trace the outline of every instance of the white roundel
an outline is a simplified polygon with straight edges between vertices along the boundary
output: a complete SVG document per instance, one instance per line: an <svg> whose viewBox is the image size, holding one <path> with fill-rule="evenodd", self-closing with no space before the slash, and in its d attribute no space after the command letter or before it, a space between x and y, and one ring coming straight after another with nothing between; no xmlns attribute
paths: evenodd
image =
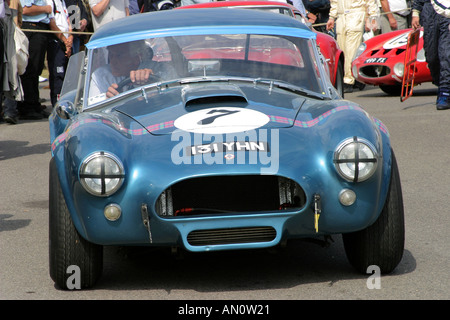
<svg viewBox="0 0 450 320"><path fill-rule="evenodd" d="M222 134L240 132L256 129L263 126L269 122L270 118L265 114L255 110L232 107L216 107L194 111L186 114L178 118L174 121L174 126L179 129L186 131L195 133L214 134Z"/></svg>
<svg viewBox="0 0 450 320"><path fill-rule="evenodd" d="M410 31L403 33L391 39L385 43L384 42L383 49L389 50L387 49L393 49L398 48L404 46L406 46L408 42L408 37L410 33ZM420 37L424 36L423 35L423 31L420 31Z"/></svg>
<svg viewBox="0 0 450 320"><path fill-rule="evenodd" d="M383 46L384 49L392 49L407 45L409 32L408 33L404 33L386 42Z"/></svg>
<svg viewBox="0 0 450 320"><path fill-rule="evenodd" d="M431 0L431 4L432 4L436 12L441 15L447 18L450 18L450 0Z"/></svg>

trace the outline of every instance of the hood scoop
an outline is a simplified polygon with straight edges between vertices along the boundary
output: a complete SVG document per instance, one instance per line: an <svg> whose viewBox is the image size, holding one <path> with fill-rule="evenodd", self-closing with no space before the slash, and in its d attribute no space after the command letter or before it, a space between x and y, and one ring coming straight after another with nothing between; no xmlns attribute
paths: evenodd
<svg viewBox="0 0 450 320"><path fill-rule="evenodd" d="M203 87L188 87L183 90L182 94L182 98L184 105L187 110L202 108L206 105L230 104L237 106L245 107L248 103L248 101L245 95L239 87L234 85L227 84L225 85L218 85Z"/></svg>

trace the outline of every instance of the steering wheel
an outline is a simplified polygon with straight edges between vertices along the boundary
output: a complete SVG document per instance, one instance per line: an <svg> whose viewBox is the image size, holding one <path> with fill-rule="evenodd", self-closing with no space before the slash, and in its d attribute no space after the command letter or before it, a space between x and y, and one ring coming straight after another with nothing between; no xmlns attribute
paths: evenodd
<svg viewBox="0 0 450 320"><path fill-rule="evenodd" d="M118 84L118 88L116 89L119 93L123 91L123 88L133 83L132 82L130 78L131 77L126 77L126 78L119 82ZM149 83L161 81L161 77L154 74L150 74L148 80L147 80Z"/></svg>

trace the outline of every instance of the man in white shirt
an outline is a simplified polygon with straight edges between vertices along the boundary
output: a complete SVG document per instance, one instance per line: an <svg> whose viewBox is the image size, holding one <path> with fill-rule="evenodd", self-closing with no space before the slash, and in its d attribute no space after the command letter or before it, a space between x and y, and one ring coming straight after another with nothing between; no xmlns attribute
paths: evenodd
<svg viewBox="0 0 450 320"><path fill-rule="evenodd" d="M410 9L408 9L408 5L406 0L380 0L382 12L380 24L381 24L381 32L384 33L396 30L399 30L408 28L408 20L410 13Z"/></svg>
<svg viewBox="0 0 450 320"><path fill-rule="evenodd" d="M101 26L111 21L119 19L130 15L129 10L129 0L89 0L89 5L91 9L92 20L93 26L95 31Z"/></svg>

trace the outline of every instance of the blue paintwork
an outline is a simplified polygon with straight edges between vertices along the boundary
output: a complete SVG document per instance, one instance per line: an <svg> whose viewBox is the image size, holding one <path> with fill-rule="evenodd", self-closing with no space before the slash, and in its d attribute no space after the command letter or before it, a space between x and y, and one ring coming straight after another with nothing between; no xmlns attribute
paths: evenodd
<svg viewBox="0 0 450 320"><path fill-rule="evenodd" d="M316 39L316 34L309 29L302 23L290 17L282 15L274 15L271 13L254 10L238 9L232 9L231 15L229 9L223 8L214 8L212 9L180 10L169 10L135 15L115 21L104 26L94 33L86 45L87 49L92 49L109 45L146 38L150 34L154 37L159 34L162 36L168 32L174 36L178 35L228 33L236 33L260 31L261 33L268 34L272 32L276 34L282 34L312 38Z"/></svg>
<svg viewBox="0 0 450 320"><path fill-rule="evenodd" d="M130 98L114 106L81 113L69 120L63 120L54 112L50 118L50 125L52 148L63 193L74 223L79 233L90 242L105 245L122 244L149 245L149 236L143 225L140 210L141 204L145 202L150 210L153 245L182 245L189 250L196 251L268 247L275 245L284 239L317 235L313 221L313 194L321 194L322 200L319 235L342 233L363 229L375 221L383 208L389 184L391 167L391 147L388 133L379 121L371 117L356 104L345 100L316 100L273 88L269 96L267 87L241 83L240 88L249 102L245 108L256 110L271 116L275 119L256 131L266 130L272 140L278 138L279 162L268 165L260 162L254 164L234 165L195 163L201 155L190 157L191 164L175 163L171 159L172 152L183 142L183 138L174 136L174 126L160 127L156 131L154 125L172 121L187 113L183 100L189 89L182 86L167 91L158 96L158 108L151 108L142 100ZM242 215L186 218L161 218L153 211L156 201L161 192L176 182L196 176L215 175L262 174L275 174L295 180L305 191L308 203L299 211L288 210L261 214L246 213ZM214 15L205 15L195 10L176 10L155 14L143 14L127 21L123 20L95 33L87 47L91 49L103 45L105 41L118 42L124 38L140 37L144 31L147 37L152 28L178 33L185 28L189 32L215 25L222 33L227 25L234 33L238 27L264 28L266 32L294 29L308 38L314 35L300 23L280 15L271 15L270 23L263 12L233 10L233 16L217 14L219 9L214 9ZM126 174L125 182L118 192L106 198L96 197L87 193L80 184L78 174L80 162L95 151L109 151L122 160ZM382 156L376 174L368 180L357 184L344 181L336 172L332 160L334 150L343 140L356 135L371 142ZM251 226L273 226L277 231L277 237L271 242L191 247L185 239L191 230ZM121 218L113 223L103 217L103 208L110 203L118 203L124 209ZM345 207L338 202L338 193L344 188L349 188L357 192L358 200L353 206ZM227 89L230 83L220 86L214 85L206 95L212 95ZM292 120L285 123L274 118ZM73 99L73 94L60 99ZM176 22L167 22L169 16ZM234 26L237 17L239 26ZM207 89L208 85L200 84Z"/></svg>

